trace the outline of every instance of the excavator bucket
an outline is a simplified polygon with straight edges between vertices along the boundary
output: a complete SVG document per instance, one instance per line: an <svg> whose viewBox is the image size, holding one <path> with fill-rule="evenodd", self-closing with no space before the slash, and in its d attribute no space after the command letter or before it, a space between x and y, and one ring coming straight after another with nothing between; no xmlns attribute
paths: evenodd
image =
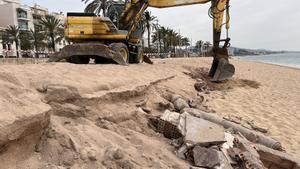
<svg viewBox="0 0 300 169"><path fill-rule="evenodd" d="M214 50L214 58L209 74L210 78L211 76L211 81L216 82L222 82L222 81L230 79L234 75L235 71L235 69L234 65L230 64L228 58L229 58L227 49L225 48L220 48L216 50Z"/></svg>
<svg viewBox="0 0 300 169"><path fill-rule="evenodd" d="M120 53L113 50L108 46L103 44L97 43L80 43L76 44L73 44L66 46L59 52L53 54L48 61L49 62L58 62L62 60L72 60L73 57L77 57L80 58L75 61L80 64L81 57L84 60L83 58L92 58L97 59L97 57L111 59L117 63L121 65L127 65L127 63Z"/></svg>

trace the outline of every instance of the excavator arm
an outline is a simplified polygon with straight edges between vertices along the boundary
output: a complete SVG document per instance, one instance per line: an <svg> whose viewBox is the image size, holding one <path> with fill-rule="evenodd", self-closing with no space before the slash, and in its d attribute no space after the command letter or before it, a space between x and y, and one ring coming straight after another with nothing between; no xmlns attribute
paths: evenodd
<svg viewBox="0 0 300 169"><path fill-rule="evenodd" d="M211 2L211 6L209 10L210 15L213 20L213 47L212 54L214 58L211 68L209 72L209 77L210 75L212 81L223 81L230 78L234 75L235 71L235 67L229 63L229 59L228 50L230 38L228 38L228 32L230 19L229 12L229 0L132 0L126 4L126 7L120 19L120 29L128 30L127 38L130 39L133 32L136 30L137 26L141 19L143 14L147 7L164 8L197 4L203 4ZM226 39L221 39L222 27L225 25L227 31L227 35ZM222 47L220 46L221 42L225 42ZM225 23L224 22L224 15L226 16Z"/></svg>
<svg viewBox="0 0 300 169"><path fill-rule="evenodd" d="M166 8L170 7L181 6L197 4L203 4L208 2L211 0L149 0L149 6L159 8Z"/></svg>

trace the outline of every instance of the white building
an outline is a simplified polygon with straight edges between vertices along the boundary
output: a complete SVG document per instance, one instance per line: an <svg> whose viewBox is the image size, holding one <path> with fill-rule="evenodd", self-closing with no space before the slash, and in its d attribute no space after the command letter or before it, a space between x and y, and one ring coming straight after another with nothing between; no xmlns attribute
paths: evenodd
<svg viewBox="0 0 300 169"><path fill-rule="evenodd" d="M5 27L9 25L17 25L19 26L21 30L27 30L34 29L33 21L30 7L25 5L21 5L19 0L0 0L0 9L1 13L0 18L0 27Z"/></svg>
<svg viewBox="0 0 300 169"><path fill-rule="evenodd" d="M1 26L3 30L4 29L9 25L14 25L18 26L20 29L25 31L28 30L42 29L41 28L38 24L39 21L44 17L49 14L48 9L40 6L36 4L32 7L20 4L20 0L0 0L0 28ZM2 44L0 39L0 57L3 56L16 56L16 51L15 46L14 44ZM50 15L52 15L61 20L63 25L66 17L61 13L51 13ZM64 40L56 45L56 49L59 50L65 45L65 40ZM46 53L49 50L45 49Z"/></svg>

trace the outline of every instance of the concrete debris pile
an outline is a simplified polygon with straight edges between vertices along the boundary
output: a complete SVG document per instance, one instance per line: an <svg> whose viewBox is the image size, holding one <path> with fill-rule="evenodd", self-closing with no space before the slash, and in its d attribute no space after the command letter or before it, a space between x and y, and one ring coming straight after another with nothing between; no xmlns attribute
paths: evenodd
<svg viewBox="0 0 300 169"><path fill-rule="evenodd" d="M149 126L153 128L156 132L162 133L165 137L172 140L172 145L176 147L176 153L178 157L191 163L194 168L225 169L263 169L267 168L274 169L300 169L300 162L284 153L278 150L282 150L281 144L277 141L271 138L265 136L253 130L251 130L231 121L219 117L214 114L210 114L197 109L190 108L189 104L184 99L177 95L173 95L171 100L177 112L173 111L167 110L159 117L151 117L149 121Z"/></svg>

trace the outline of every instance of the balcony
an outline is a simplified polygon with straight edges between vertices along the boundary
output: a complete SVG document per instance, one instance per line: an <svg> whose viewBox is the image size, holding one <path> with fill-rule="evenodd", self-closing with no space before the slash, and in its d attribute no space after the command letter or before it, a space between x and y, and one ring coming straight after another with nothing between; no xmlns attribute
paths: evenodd
<svg viewBox="0 0 300 169"><path fill-rule="evenodd" d="M21 31L22 30L29 30L28 22L24 21L26 22L22 21L20 21L19 20L18 25Z"/></svg>
<svg viewBox="0 0 300 169"><path fill-rule="evenodd" d="M24 9L20 8L17 8L17 16L18 20L27 20L28 21L29 20L28 16L28 12Z"/></svg>

